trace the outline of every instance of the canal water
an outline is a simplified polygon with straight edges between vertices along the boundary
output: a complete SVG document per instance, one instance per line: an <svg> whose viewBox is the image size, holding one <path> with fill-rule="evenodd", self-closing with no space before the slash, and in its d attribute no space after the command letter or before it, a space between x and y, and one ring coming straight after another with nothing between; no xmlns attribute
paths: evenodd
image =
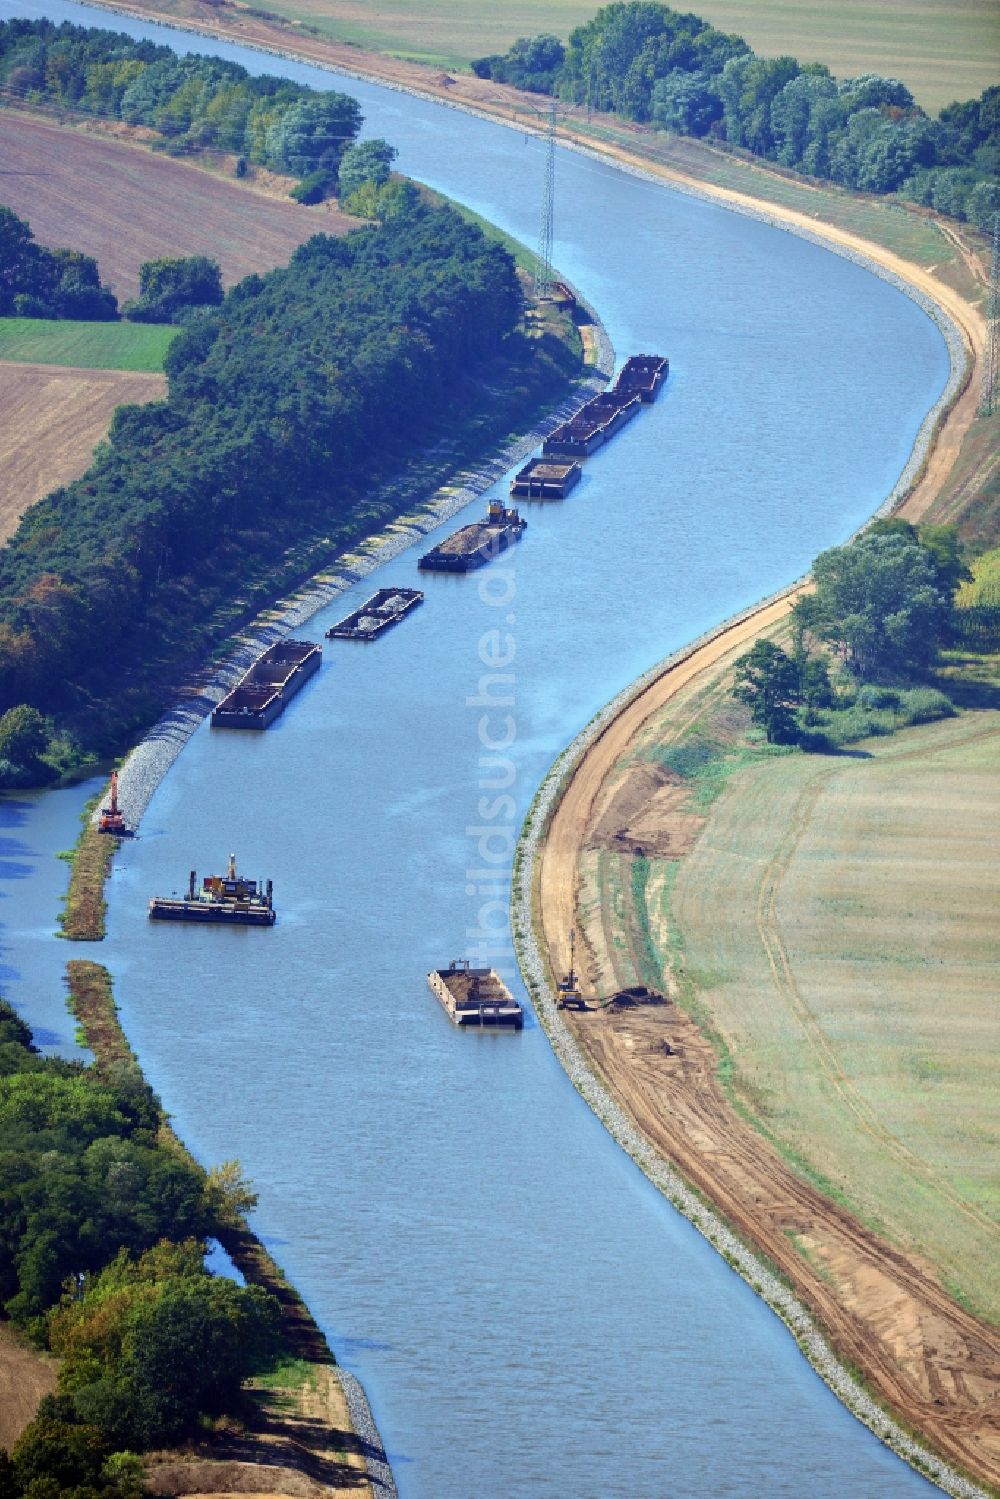
<svg viewBox="0 0 1000 1499"><path fill-rule="evenodd" d="M237 1155L261 1190L256 1226L312 1307L342 1361L365 1383L405 1499L563 1499L567 1496L901 1496L928 1488L846 1413L804 1362L783 1327L618 1150L572 1089L532 1018L521 1035L465 1035L454 1030L424 983L429 968L477 951L514 976L502 909L512 841L534 790L553 758L607 699L652 663L725 616L804 572L818 549L842 542L889 492L948 373L942 336L910 300L862 269L795 237L560 149L556 169L556 263L600 309L618 353L666 352L672 373L664 395L593 460L567 503L529 506L526 539L478 577L418 576L414 548L297 632L312 639L382 583L423 586L425 606L373 646L326 642L323 668L267 734L198 731L151 802L139 840L119 854L109 889L109 938L98 954L113 969L125 1027L183 1138L208 1165ZM181 33L116 18L122 29L357 95L369 131L399 146L399 168L462 200L526 241L534 238L543 160L536 140L431 103ZM183 888L188 870L217 871L233 849L245 874L274 878L279 920L273 931L150 926L147 897ZM33 888L51 901L57 876L7 879L2 938L8 995L66 1044L50 991L71 945L56 943L41 986L23 977L44 921ZM8 803L10 865L41 870L50 851L71 841L79 794ZM58 2L40 8L5 0L0 11L111 25L108 14Z"/></svg>

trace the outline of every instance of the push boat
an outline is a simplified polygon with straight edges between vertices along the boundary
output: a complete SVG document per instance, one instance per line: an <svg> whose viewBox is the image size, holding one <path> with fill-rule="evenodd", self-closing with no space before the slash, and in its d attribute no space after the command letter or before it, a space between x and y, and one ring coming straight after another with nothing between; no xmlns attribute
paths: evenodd
<svg viewBox="0 0 1000 1499"><path fill-rule="evenodd" d="M273 904L273 887L270 879L261 885L237 873L234 855L230 853L226 875L205 877L199 891L196 871L190 871L187 895L183 897L153 897L149 902L148 919L220 923L230 925L253 925L272 926L277 918Z"/></svg>

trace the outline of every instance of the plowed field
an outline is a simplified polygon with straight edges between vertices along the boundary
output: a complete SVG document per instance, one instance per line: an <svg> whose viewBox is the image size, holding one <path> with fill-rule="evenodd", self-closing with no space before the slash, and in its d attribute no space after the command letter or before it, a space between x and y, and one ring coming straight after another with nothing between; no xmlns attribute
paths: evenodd
<svg viewBox="0 0 1000 1499"><path fill-rule="evenodd" d="M0 543L12 535L24 510L55 488L79 476L87 466L95 445L106 436L114 408L122 404L162 398L167 388L161 375L0 362L0 538Z"/></svg>
<svg viewBox="0 0 1000 1499"><path fill-rule="evenodd" d="M138 265L147 260L167 256L208 255L220 263L227 287L253 271L261 272L287 262L294 249L317 232L343 233L359 223L329 205L308 208L183 162L155 154L146 146L105 139L6 110L0 111L0 155L3 159L2 202L28 221L37 240L47 246L78 249L97 258L103 280L121 300L138 294Z"/></svg>

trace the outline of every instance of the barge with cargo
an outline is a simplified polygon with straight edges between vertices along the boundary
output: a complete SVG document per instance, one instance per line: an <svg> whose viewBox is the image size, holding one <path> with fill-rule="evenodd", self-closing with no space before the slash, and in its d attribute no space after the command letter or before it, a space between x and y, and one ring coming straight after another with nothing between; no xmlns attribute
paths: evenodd
<svg viewBox="0 0 1000 1499"><path fill-rule="evenodd" d="M418 568L425 571L465 572L477 569L492 560L520 538L528 524L515 509L506 507L497 499L489 503L487 515L480 521L464 526L419 559Z"/></svg>
<svg viewBox="0 0 1000 1499"><path fill-rule="evenodd" d="M198 890L196 870L190 872L186 896L154 897L149 901L148 919L194 922L211 922L232 925L257 925L272 926L276 919L273 901L272 880L260 884L237 873L235 855L230 854L226 874L222 876L207 875Z"/></svg>
<svg viewBox="0 0 1000 1499"><path fill-rule="evenodd" d="M656 397L669 372L669 362L666 357L655 355L634 355L627 360L613 385L604 393L589 400L546 438L543 447L543 458L577 461L588 457L638 414L643 404L650 404Z"/></svg>
<svg viewBox="0 0 1000 1499"><path fill-rule="evenodd" d="M476 1027L521 1030L523 1026L523 1008L513 997L500 977L492 968L473 968L467 960L455 960L446 968L432 971L428 976L429 986L455 1024L463 1028Z"/></svg>
<svg viewBox="0 0 1000 1499"><path fill-rule="evenodd" d="M253 665L224 699L213 710L211 721L214 727L245 729L262 729L268 727L284 710L290 700L318 669L321 661L321 647L315 643L289 640L273 644Z"/></svg>
<svg viewBox="0 0 1000 1499"><path fill-rule="evenodd" d="M389 587L380 589L359 608L326 631L327 638L369 641L374 640L423 602L424 596L421 591L402 587Z"/></svg>
<svg viewBox="0 0 1000 1499"><path fill-rule="evenodd" d="M513 497L537 500L563 499L576 485L582 476L582 470L578 462L563 462L534 458L520 469L510 483L510 492Z"/></svg>

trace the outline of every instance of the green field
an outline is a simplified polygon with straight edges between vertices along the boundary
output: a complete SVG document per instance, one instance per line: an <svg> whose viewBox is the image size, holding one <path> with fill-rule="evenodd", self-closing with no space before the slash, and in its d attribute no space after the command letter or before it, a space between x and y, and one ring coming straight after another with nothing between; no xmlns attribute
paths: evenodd
<svg viewBox="0 0 1000 1499"><path fill-rule="evenodd" d="M0 319L0 360L15 361L73 367L141 372L161 372L167 349L179 330L175 326L121 322L85 322L11 317Z"/></svg>
<svg viewBox="0 0 1000 1499"><path fill-rule="evenodd" d="M901 78L927 110L934 112L951 100L975 97L1000 77L1000 2L994 0L892 0L876 6L869 0L836 0L823 6L775 0L701 0L689 9L720 29L742 35L761 56L789 54L804 62L825 62L838 78L873 71ZM461 68L474 58L506 50L515 38L549 31L565 39L573 28L591 18L599 6L575 0L508 0L503 6L484 6L480 0L382 0L377 9L353 0L269 0L268 9L284 18L315 27L321 34L373 50L442 67Z"/></svg>
<svg viewBox="0 0 1000 1499"><path fill-rule="evenodd" d="M1000 837L1000 712L980 711L866 744L864 758L785 755L746 768L729 778L658 917L676 931L688 980L732 1058L732 1088L745 1109L791 1158L850 1205L866 1223L937 1265L948 1285L986 1317L1000 1318L994 1261L999 1205L991 1164L1000 1146L994 1098L995 980L1000 953L1000 890L994 853Z"/></svg>

